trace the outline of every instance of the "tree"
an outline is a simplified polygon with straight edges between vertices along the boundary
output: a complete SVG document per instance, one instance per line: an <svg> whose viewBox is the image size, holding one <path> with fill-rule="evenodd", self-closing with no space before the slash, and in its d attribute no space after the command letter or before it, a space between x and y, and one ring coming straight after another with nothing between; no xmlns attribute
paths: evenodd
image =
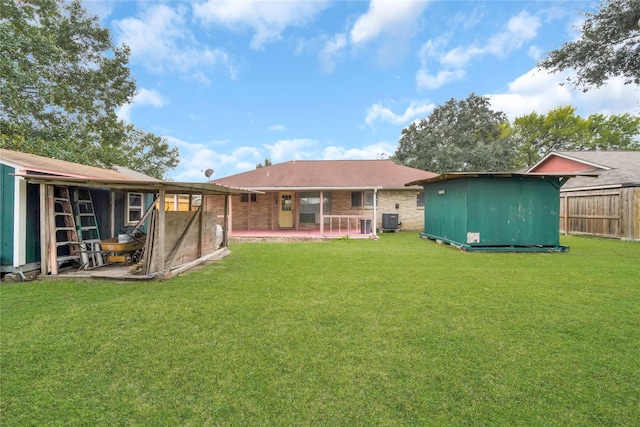
<svg viewBox="0 0 640 427"><path fill-rule="evenodd" d="M256 166L256 169L269 166L273 164L269 158L265 158L264 164L260 163L259 162Z"/></svg>
<svg viewBox="0 0 640 427"><path fill-rule="evenodd" d="M591 87L599 87L609 78L615 76L623 76L626 84L632 83L640 84L640 0L601 0L600 9L597 13L589 12L584 13L586 19L582 25L581 36L578 40L566 43L560 48L549 53L547 57L539 62L539 66L555 72L571 68L577 70L577 77L568 81L576 86L582 87L586 91Z"/></svg>
<svg viewBox="0 0 640 427"><path fill-rule="evenodd" d="M164 139L137 129L117 118L117 109L134 98L136 86L128 67L129 49L125 46L118 47L112 43L108 29L101 28L96 16L89 16L79 0L22 0L17 2L10 0L0 0L2 7L0 23L0 123L0 147L96 166L110 167L116 164L133 168L143 165L145 173L159 178L178 163L178 150L170 148ZM147 157L148 151L153 151L155 156Z"/></svg>
<svg viewBox="0 0 640 427"><path fill-rule="evenodd" d="M575 108L571 106L563 106L550 111L545 115L534 113L516 118L512 125L504 125L502 131L503 138L512 140L517 148L517 154L515 160L515 167L529 167L535 164L543 157L552 151L611 150L635 150L640 149L640 142L636 139L640 133L640 118L627 114L607 116L600 114L590 115L586 120L575 114Z"/></svg>
<svg viewBox="0 0 640 427"><path fill-rule="evenodd" d="M436 107L429 117L418 120L402 130L398 146L392 158L395 162L416 168L441 173L457 171L504 171L510 169L515 152L511 139L500 139L501 125L507 121L505 114L491 110L489 99L472 93L466 100L451 99L441 106Z"/></svg>

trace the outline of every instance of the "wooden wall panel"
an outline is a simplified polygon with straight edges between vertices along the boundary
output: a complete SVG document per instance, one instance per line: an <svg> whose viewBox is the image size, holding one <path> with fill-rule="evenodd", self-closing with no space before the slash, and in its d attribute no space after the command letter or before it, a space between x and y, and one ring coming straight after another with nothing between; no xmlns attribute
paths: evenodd
<svg viewBox="0 0 640 427"><path fill-rule="evenodd" d="M640 240L640 188L634 187L570 192L562 192L561 196L560 231L570 234L581 234L629 240Z"/></svg>
<svg viewBox="0 0 640 427"><path fill-rule="evenodd" d="M217 212L166 211L165 216L165 230L164 249L165 257L164 264L167 269L196 260L202 256L212 253L215 249L215 240ZM149 259L150 264L148 269L149 273L158 273L160 263L158 257L160 252L155 246L160 240L154 238L150 247L145 248L151 253ZM158 233L159 227L156 220L153 233ZM198 220L202 213L202 223ZM188 228L191 221L195 222Z"/></svg>

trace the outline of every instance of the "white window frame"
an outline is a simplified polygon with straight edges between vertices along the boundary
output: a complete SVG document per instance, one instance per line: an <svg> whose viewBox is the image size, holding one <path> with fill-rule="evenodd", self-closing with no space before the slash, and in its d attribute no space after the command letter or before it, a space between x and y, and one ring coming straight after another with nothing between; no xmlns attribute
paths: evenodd
<svg viewBox="0 0 640 427"><path fill-rule="evenodd" d="M132 212L139 212L138 218L142 218L143 213L144 209L144 197L143 193L129 192L126 195L125 220L125 225L129 226L137 224L139 220L132 221L130 220ZM135 205L131 203L132 196L138 197L140 201L140 205Z"/></svg>
<svg viewBox="0 0 640 427"><path fill-rule="evenodd" d="M424 209L425 205L425 192L423 191L419 192L418 192L416 196L416 201L417 209ZM418 203L420 202L420 197L422 194L422 204Z"/></svg>

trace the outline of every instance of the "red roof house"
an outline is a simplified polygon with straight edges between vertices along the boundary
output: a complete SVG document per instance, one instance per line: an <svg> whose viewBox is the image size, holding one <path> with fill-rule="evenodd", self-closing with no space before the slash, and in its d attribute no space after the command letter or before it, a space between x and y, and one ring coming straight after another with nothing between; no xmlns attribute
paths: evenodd
<svg viewBox="0 0 640 427"><path fill-rule="evenodd" d="M597 178L586 176L576 176L560 189L561 205L561 230L568 234L582 234L631 240L640 240L640 151L584 151L580 152L551 152L528 170L529 173L569 173L596 174Z"/></svg>

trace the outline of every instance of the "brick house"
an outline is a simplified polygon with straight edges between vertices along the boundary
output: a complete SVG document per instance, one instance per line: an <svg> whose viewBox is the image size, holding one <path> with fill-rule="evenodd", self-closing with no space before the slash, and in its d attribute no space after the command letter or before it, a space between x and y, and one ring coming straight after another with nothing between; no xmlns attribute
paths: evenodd
<svg viewBox="0 0 640 427"><path fill-rule="evenodd" d="M228 211L228 231L230 236L257 234L261 232L280 233L303 231L320 236L366 234L373 237L381 229L383 214L396 214L401 230L419 230L423 229L424 209L423 187L419 186L404 186L408 182L431 178L437 174L396 164L389 160L329 160L307 161L295 160L259 168L254 170L214 180L216 184L255 191L257 193L232 196ZM214 196L207 196L205 202L207 209L224 212L225 199Z"/></svg>

